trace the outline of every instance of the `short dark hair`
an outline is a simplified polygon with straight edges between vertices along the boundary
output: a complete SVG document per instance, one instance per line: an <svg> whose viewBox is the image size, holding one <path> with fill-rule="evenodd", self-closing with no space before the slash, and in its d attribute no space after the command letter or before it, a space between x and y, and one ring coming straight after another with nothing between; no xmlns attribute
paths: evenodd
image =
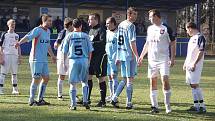
<svg viewBox="0 0 215 121"><path fill-rule="evenodd" d="M113 23L115 24L113 25L117 25L116 21L114 17L108 17L106 20L110 19L110 22Z"/></svg>
<svg viewBox="0 0 215 121"><path fill-rule="evenodd" d="M72 21L73 23L72 18L68 17L66 19L65 17L64 23L64 27L67 28L71 25L72 25Z"/></svg>
<svg viewBox="0 0 215 121"><path fill-rule="evenodd" d="M74 28L79 28L82 24L81 20L78 18L74 19L73 18L72 24Z"/></svg>
<svg viewBox="0 0 215 121"><path fill-rule="evenodd" d="M186 28L197 29L197 25L193 22L189 22L186 24Z"/></svg>
<svg viewBox="0 0 215 121"><path fill-rule="evenodd" d="M100 22L100 15L97 13L91 13L93 14L89 14L89 16L94 16L94 19L98 21L99 24Z"/></svg>
<svg viewBox="0 0 215 121"><path fill-rule="evenodd" d="M53 17L52 16L47 14L44 14L41 16L42 22L46 22L48 19L49 18Z"/></svg>
<svg viewBox="0 0 215 121"><path fill-rule="evenodd" d="M161 18L160 11L156 9L153 9L149 10L148 14L149 13L153 12L153 16L155 16L155 15L160 18Z"/></svg>
<svg viewBox="0 0 215 121"><path fill-rule="evenodd" d="M137 9L134 7L130 7L127 9L127 13L128 15L132 14L133 11L137 12Z"/></svg>

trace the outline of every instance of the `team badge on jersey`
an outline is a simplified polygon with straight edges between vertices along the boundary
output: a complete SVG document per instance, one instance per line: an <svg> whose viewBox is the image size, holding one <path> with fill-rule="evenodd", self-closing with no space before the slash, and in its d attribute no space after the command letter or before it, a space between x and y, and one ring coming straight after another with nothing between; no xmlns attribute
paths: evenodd
<svg viewBox="0 0 215 121"><path fill-rule="evenodd" d="M15 40L18 40L20 38L17 36L15 36Z"/></svg>

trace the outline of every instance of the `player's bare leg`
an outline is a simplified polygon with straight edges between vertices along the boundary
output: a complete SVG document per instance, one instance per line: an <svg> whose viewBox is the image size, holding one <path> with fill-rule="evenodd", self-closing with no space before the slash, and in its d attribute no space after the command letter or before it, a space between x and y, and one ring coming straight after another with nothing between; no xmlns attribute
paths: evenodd
<svg viewBox="0 0 215 121"><path fill-rule="evenodd" d="M165 106L166 110L166 113L170 113L171 111L170 101L171 93L170 85L169 81L169 77L167 75L163 75L165 76L161 77L163 87L164 101Z"/></svg>
<svg viewBox="0 0 215 121"><path fill-rule="evenodd" d="M65 75L59 75L57 84L58 94L58 100L63 100L63 95L62 97L63 89L63 82L65 79Z"/></svg>
<svg viewBox="0 0 215 121"><path fill-rule="evenodd" d="M46 102L44 99L44 97L47 85L49 80L49 76L42 76L42 80L40 84L39 88L38 101L39 99L38 105L48 105L51 103Z"/></svg>
<svg viewBox="0 0 215 121"><path fill-rule="evenodd" d="M157 86L157 77L152 77L154 78L150 78L150 98L152 107L150 108L152 108L151 113L159 113L158 106L158 101L157 97L158 93Z"/></svg>
<svg viewBox="0 0 215 121"><path fill-rule="evenodd" d="M38 105L38 102L34 100L36 94L37 88L41 80L41 78L32 78L32 81L30 87L30 92L29 105L31 106Z"/></svg>

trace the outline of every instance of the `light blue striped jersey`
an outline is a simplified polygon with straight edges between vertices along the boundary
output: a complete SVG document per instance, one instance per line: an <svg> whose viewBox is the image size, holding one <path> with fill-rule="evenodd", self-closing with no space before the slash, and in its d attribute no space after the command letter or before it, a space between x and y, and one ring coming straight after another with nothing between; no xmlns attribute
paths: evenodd
<svg viewBox="0 0 215 121"><path fill-rule="evenodd" d="M40 27L36 27L26 35L25 34L26 38L27 36L28 42L32 41L32 46L29 59L30 62L34 61L35 62L48 62L48 56L47 58L48 49L50 45L50 30L48 29L42 28L44 27L38 26Z"/></svg>
<svg viewBox="0 0 215 121"><path fill-rule="evenodd" d="M132 60L133 53L131 47L131 42L136 41L136 32L135 25L131 22L127 20L125 20L121 22L118 27L117 40L118 38L117 43L118 43L117 46L117 60L124 61L129 60L127 61Z"/></svg>
<svg viewBox="0 0 215 121"><path fill-rule="evenodd" d="M82 32L70 32L70 34L69 32L67 36L66 34L65 40L63 42L62 51L64 54L68 54L68 58L70 59L83 58L88 58L90 52L92 52L94 50L89 37L86 33Z"/></svg>
<svg viewBox="0 0 215 121"><path fill-rule="evenodd" d="M113 61L115 61L116 57L117 47L117 29L113 31L107 30L106 33L106 52L108 56L108 60Z"/></svg>

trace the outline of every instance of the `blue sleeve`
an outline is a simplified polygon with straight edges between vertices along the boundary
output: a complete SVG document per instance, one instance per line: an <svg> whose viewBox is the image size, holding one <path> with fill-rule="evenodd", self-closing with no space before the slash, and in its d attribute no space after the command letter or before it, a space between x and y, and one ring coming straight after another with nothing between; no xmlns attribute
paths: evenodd
<svg viewBox="0 0 215 121"><path fill-rule="evenodd" d="M65 54L67 54L69 50L69 44L70 38L69 34L63 39L65 39L63 43L62 42L62 46L61 51Z"/></svg>
<svg viewBox="0 0 215 121"><path fill-rule="evenodd" d="M29 33L24 36L27 37L28 41L29 42L33 40L35 38L39 36L39 28L35 27L37 28L35 28L29 32Z"/></svg>
<svg viewBox="0 0 215 121"><path fill-rule="evenodd" d="M205 45L206 41L204 36L202 34L200 37L199 35L198 41L198 45L199 51L204 51L205 49Z"/></svg>
<svg viewBox="0 0 215 121"><path fill-rule="evenodd" d="M128 32L130 32L128 34L129 40L130 42L135 41L136 41L136 30L135 25L131 25Z"/></svg>
<svg viewBox="0 0 215 121"><path fill-rule="evenodd" d="M90 40L90 37L87 35L86 39L87 37L87 44L89 49L88 50L89 53L93 51L94 51L94 49Z"/></svg>

